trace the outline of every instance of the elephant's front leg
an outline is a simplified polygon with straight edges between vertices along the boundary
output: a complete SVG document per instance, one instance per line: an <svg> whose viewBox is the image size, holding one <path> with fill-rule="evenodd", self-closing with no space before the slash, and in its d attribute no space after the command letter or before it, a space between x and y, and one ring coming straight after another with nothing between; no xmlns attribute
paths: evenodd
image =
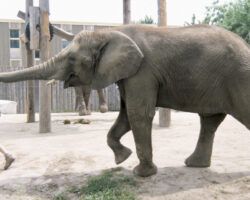
<svg viewBox="0 0 250 200"><path fill-rule="evenodd" d="M201 126L199 138L194 152L185 160L185 164L189 167L209 167L211 163L211 157L212 153L213 143L215 132L218 127L220 124L224 119L226 115L224 114L218 114L210 116L200 115L200 122Z"/></svg>
<svg viewBox="0 0 250 200"><path fill-rule="evenodd" d="M127 132L131 129L128 120L127 113L124 101L121 97L120 108L120 112L118 117L116 121L110 130L108 134L107 141L108 144L113 151L115 156L115 160L116 164L119 164L124 161L131 155L132 151L128 148L122 145L120 142L121 137Z"/></svg>
<svg viewBox="0 0 250 200"><path fill-rule="evenodd" d="M128 108L128 114L130 123L133 133L136 146L136 151L140 162L139 165L134 168L134 173L139 176L146 177L154 174L157 173L157 168L152 161L152 141L151 136L152 122L154 115L154 110L150 111L145 107L141 107L137 109L135 108Z"/></svg>
<svg viewBox="0 0 250 200"><path fill-rule="evenodd" d="M139 159L140 163L134 169L134 173L139 176L146 177L157 173L157 168L154 164L152 160L152 141L151 137L152 125L153 118L155 114L155 104L153 104L146 100L138 104L137 105L136 100L132 99L130 100L132 101L127 103L128 108L127 109L129 121L132 129L135 142L137 155Z"/></svg>

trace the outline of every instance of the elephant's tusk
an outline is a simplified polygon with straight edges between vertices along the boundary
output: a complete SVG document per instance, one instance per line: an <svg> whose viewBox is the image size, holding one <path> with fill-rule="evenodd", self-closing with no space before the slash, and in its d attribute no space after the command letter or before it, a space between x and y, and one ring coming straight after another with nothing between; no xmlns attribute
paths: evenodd
<svg viewBox="0 0 250 200"><path fill-rule="evenodd" d="M56 84L57 81L54 79L51 80L46 83L48 85L52 85Z"/></svg>

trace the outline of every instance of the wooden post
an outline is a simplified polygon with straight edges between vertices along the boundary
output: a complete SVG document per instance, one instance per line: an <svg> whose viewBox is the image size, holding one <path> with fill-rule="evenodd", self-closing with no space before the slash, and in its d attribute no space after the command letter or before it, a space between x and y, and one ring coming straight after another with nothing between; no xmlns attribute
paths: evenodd
<svg viewBox="0 0 250 200"><path fill-rule="evenodd" d="M60 28L56 26L53 26L53 28L54 34L60 37L69 41L72 41L75 36L74 34L67 32ZM25 20L25 17L26 13L22 11L19 11L17 15L19 18Z"/></svg>
<svg viewBox="0 0 250 200"><path fill-rule="evenodd" d="M35 116L34 99L34 81L30 80L28 81L27 82L27 102L26 100L27 123L30 123L35 122ZM34 53L30 48L30 42L26 42L28 43L25 43L26 47L27 58L27 67L30 67L34 65ZM26 0L26 9L25 22L26 26L29 22L29 7L32 6L33 6L33 0Z"/></svg>
<svg viewBox="0 0 250 200"><path fill-rule="evenodd" d="M130 4L130 0L123 0L123 24L129 24L131 20L131 15Z"/></svg>
<svg viewBox="0 0 250 200"><path fill-rule="evenodd" d="M46 85L47 81L40 81L39 84L39 111L40 109L39 116L40 120L39 121L39 132L42 133L47 133L51 131L51 85ZM41 0L39 1L40 13L40 56L41 62L46 62L49 58L49 41L50 37L49 28L49 0Z"/></svg>
<svg viewBox="0 0 250 200"><path fill-rule="evenodd" d="M158 0L158 26L167 26L167 21L166 4L166 0ZM169 127L171 122L171 113L170 109L160 108L159 109L159 126L162 127Z"/></svg>
<svg viewBox="0 0 250 200"><path fill-rule="evenodd" d="M29 22L30 34L30 49L33 50L38 50L40 47L39 41L40 37L40 33L38 28L37 27L40 23L40 11L39 7L33 7L33 6L29 8L29 12L30 18Z"/></svg>
<svg viewBox="0 0 250 200"><path fill-rule="evenodd" d="M167 26L167 19L166 4L166 0L158 0L158 26Z"/></svg>
<svg viewBox="0 0 250 200"><path fill-rule="evenodd" d="M39 116L40 120L39 121L39 132L42 133L46 133L51 131L51 87L50 83L48 86L47 81L40 81L39 84L39 111L40 109ZM49 0L40 0L39 4L40 8L40 39L39 43L40 49L40 61L43 62L47 61L49 57L49 41L50 37L49 28ZM65 39L70 41L74 39L74 35L63 30L55 26L53 26L55 34ZM36 25L37 10L39 10L35 7L33 7L29 9L32 12L33 16L32 23L29 25ZM26 13L19 11L17 16L22 19L26 21L26 15L28 19L29 13L28 7L27 6ZM34 43L36 41L37 37L36 35L32 35L30 36L34 39ZM31 45L35 50L37 47L36 42ZM35 33L34 28L36 28L37 27L33 27L33 33ZM22 39L26 41L25 35ZM34 58L33 55L32 58Z"/></svg>

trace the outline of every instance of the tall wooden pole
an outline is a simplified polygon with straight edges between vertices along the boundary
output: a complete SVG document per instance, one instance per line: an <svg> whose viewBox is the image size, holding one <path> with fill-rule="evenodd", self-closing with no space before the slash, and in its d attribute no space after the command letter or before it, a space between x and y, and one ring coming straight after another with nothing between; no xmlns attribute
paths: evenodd
<svg viewBox="0 0 250 200"><path fill-rule="evenodd" d="M167 19L166 4L166 0L157 0L158 2L158 26L167 26Z"/></svg>
<svg viewBox="0 0 250 200"><path fill-rule="evenodd" d="M131 20L131 13L130 4L131 6L130 0L123 0L123 24L129 24Z"/></svg>
<svg viewBox="0 0 250 200"><path fill-rule="evenodd" d="M34 81L30 80L28 81L27 82L27 91L26 104L27 122L30 123L35 122L35 117L34 98ZM30 42L26 42L28 43L25 43L26 47L26 51L27 67L30 67L34 65L34 53L30 48ZM33 6L33 0L26 0L26 7L25 22L26 26L29 22L29 7L32 6Z"/></svg>
<svg viewBox="0 0 250 200"><path fill-rule="evenodd" d="M39 114L39 119L40 117L39 124L39 129L40 133L46 133L51 131L51 86L46 84L46 81L40 81L39 84ZM41 0L39 1L40 13L40 56L41 62L46 62L49 58L49 41L50 37L49 28L49 0Z"/></svg>
<svg viewBox="0 0 250 200"><path fill-rule="evenodd" d="M158 2L158 26L167 26L167 19L166 4L166 0L157 0ZM162 127L168 127L170 126L171 118L171 113L170 109L160 108L159 111L159 126Z"/></svg>

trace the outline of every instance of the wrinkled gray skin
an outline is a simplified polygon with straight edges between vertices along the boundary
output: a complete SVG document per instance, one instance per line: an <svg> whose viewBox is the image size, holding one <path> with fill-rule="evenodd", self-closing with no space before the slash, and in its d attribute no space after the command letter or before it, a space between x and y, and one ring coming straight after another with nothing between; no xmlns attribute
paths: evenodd
<svg viewBox="0 0 250 200"><path fill-rule="evenodd" d="M89 115L91 114L91 112L89 104L89 100L91 92L91 87L89 86L78 86L73 88L75 88L76 100L75 107L75 111L76 109L78 111L80 116ZM108 111L108 108L104 94L104 90L102 89L98 89L97 92L99 99L99 109L101 113L104 113Z"/></svg>
<svg viewBox="0 0 250 200"><path fill-rule="evenodd" d="M117 81L121 97L121 107L119 116L109 132L107 140L108 144L114 152L116 164L121 163L130 156L131 150L121 144L120 139L127 131L132 130L136 146L137 153L140 163L134 169L135 174L146 177L156 173L157 169L152 160L152 146L151 137L152 121L155 114L155 107L164 107L184 111L198 113L200 117L201 129L197 145L194 152L185 161L186 165L192 167L206 167L210 166L214 134L216 130L227 114L231 115L250 129L250 48L244 41L234 34L218 27L202 26L194 26L168 29L139 26L126 26L111 30L92 32L82 32L74 39L73 44L57 56L46 63L32 68L14 72L0 74L0 82L12 82L33 79L57 79L65 81L65 87L80 85L90 85L94 88L103 88Z"/></svg>

